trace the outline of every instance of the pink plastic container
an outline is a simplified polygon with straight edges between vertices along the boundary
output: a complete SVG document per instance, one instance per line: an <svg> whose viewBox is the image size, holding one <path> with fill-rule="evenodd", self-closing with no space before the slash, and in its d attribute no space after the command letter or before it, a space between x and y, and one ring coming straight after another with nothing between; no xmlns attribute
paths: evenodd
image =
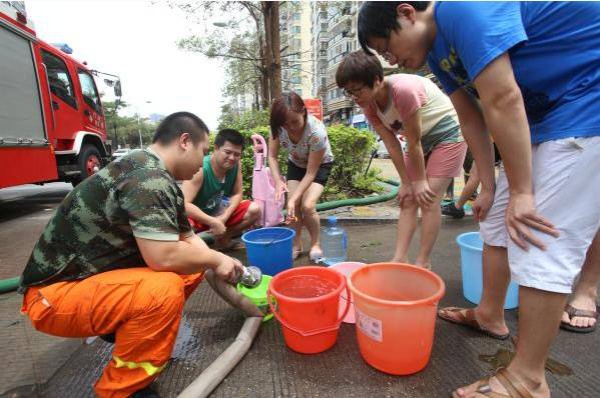
<svg viewBox="0 0 600 398"><path fill-rule="evenodd" d="M346 297L346 291L342 291L340 298L340 304L339 309L341 314L345 307L347 299L350 301L350 307L346 315L342 321L346 323L355 324L356 320L353 301L351 294L350 298ZM333 269L345 275L347 279L349 278L351 273L356 270L366 265L360 262L342 262L329 266L329 268Z"/></svg>
<svg viewBox="0 0 600 398"><path fill-rule="evenodd" d="M265 140L259 133L252 136L255 163L254 167L252 185L252 194L253 202L257 204L261 209L262 213L262 219L259 224L265 227L277 226L283 222L283 215L282 211L284 204L285 195L281 195L280 199L275 199L275 185L273 177L269 167L267 167L268 148Z"/></svg>

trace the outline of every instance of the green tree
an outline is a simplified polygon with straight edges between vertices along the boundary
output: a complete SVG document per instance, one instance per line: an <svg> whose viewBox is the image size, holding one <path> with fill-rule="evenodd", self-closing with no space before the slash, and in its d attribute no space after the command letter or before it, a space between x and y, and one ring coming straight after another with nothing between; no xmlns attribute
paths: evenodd
<svg viewBox="0 0 600 398"><path fill-rule="evenodd" d="M125 108L129 105L122 101L117 105L113 102L103 102L103 106L106 120L106 126L109 139L111 140L113 149L117 149L119 146L123 147L138 148L140 144L140 132L143 144L145 146L151 143L156 125L147 119L136 114L132 116L120 116L118 111Z"/></svg>
<svg viewBox="0 0 600 398"><path fill-rule="evenodd" d="M239 86L237 91L245 90L244 94L248 93L253 94L257 108L266 109L271 99L281 94L281 57L279 23L279 6L278 2L262 1L235 1L227 2L205 1L206 2L183 3L171 2L171 4L187 13L189 18L202 22L205 32L201 35L193 35L178 42L180 48L190 51L199 52L210 58L219 58L238 64L230 69L234 70L243 69L244 73L241 77L246 84ZM219 27L241 30L231 41L226 40L223 36L216 31L209 32L206 28L210 26L209 19L216 14L231 17L225 22L219 22ZM245 19L239 17L246 14L253 24L252 30L239 22ZM232 87L237 83L235 74L230 73ZM253 43L249 44L250 39Z"/></svg>

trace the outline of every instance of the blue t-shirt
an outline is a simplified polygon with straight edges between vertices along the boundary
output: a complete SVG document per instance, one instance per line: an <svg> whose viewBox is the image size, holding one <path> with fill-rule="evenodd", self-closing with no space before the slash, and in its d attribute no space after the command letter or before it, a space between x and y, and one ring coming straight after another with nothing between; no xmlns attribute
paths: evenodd
<svg viewBox="0 0 600 398"><path fill-rule="evenodd" d="M450 94L460 87L477 96L473 82L477 75L490 63L505 52L509 53L516 80L522 92L534 144L563 138L594 136L600 135L600 3L586 2L441 2L435 4L435 18L437 26L437 35L428 58L429 65L444 87L445 91Z"/></svg>

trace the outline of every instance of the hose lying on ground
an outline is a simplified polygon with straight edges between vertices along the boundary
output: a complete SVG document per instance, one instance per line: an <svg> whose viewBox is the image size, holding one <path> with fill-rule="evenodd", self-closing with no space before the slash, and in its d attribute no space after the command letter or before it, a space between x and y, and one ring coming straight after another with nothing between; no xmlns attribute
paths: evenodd
<svg viewBox="0 0 600 398"><path fill-rule="evenodd" d="M243 311L247 317L238 335L233 343L187 387L179 394L178 398L194 398L207 397L222 381L241 360L250 348L256 336L262 322L264 314L247 298L237 291L235 287L223 281L217 277L211 269L205 272L205 278L209 284L218 295L231 305Z"/></svg>

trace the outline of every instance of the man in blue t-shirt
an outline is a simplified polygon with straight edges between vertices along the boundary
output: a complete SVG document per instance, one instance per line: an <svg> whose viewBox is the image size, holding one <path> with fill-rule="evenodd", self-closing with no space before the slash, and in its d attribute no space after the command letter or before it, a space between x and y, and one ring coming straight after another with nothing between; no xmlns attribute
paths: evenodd
<svg viewBox="0 0 600 398"><path fill-rule="evenodd" d="M544 372L544 363L557 330L573 283L582 268L587 251L600 226L600 207L596 204L600 191L600 14L600 3L542 2L366 2L360 11L358 24L359 40L365 51L375 50L391 64L417 70L427 62L448 93L458 114L462 131L478 166L483 187L474 207L475 217L481 221L481 234L486 244L484 249L485 279L481 307L489 312L452 308L441 311L440 316L450 321L474 327L496 338L509 338L503 317L502 306L510 277L520 285L519 343L515 357L508 367L489 379L455 391L454 396L465 397L492 391L511 396L550 396ZM505 167L494 184L492 143L488 131L498 146ZM597 309L591 308L583 314L597 319ZM593 265L589 257L585 267ZM593 246L600 245L599 237Z"/></svg>

